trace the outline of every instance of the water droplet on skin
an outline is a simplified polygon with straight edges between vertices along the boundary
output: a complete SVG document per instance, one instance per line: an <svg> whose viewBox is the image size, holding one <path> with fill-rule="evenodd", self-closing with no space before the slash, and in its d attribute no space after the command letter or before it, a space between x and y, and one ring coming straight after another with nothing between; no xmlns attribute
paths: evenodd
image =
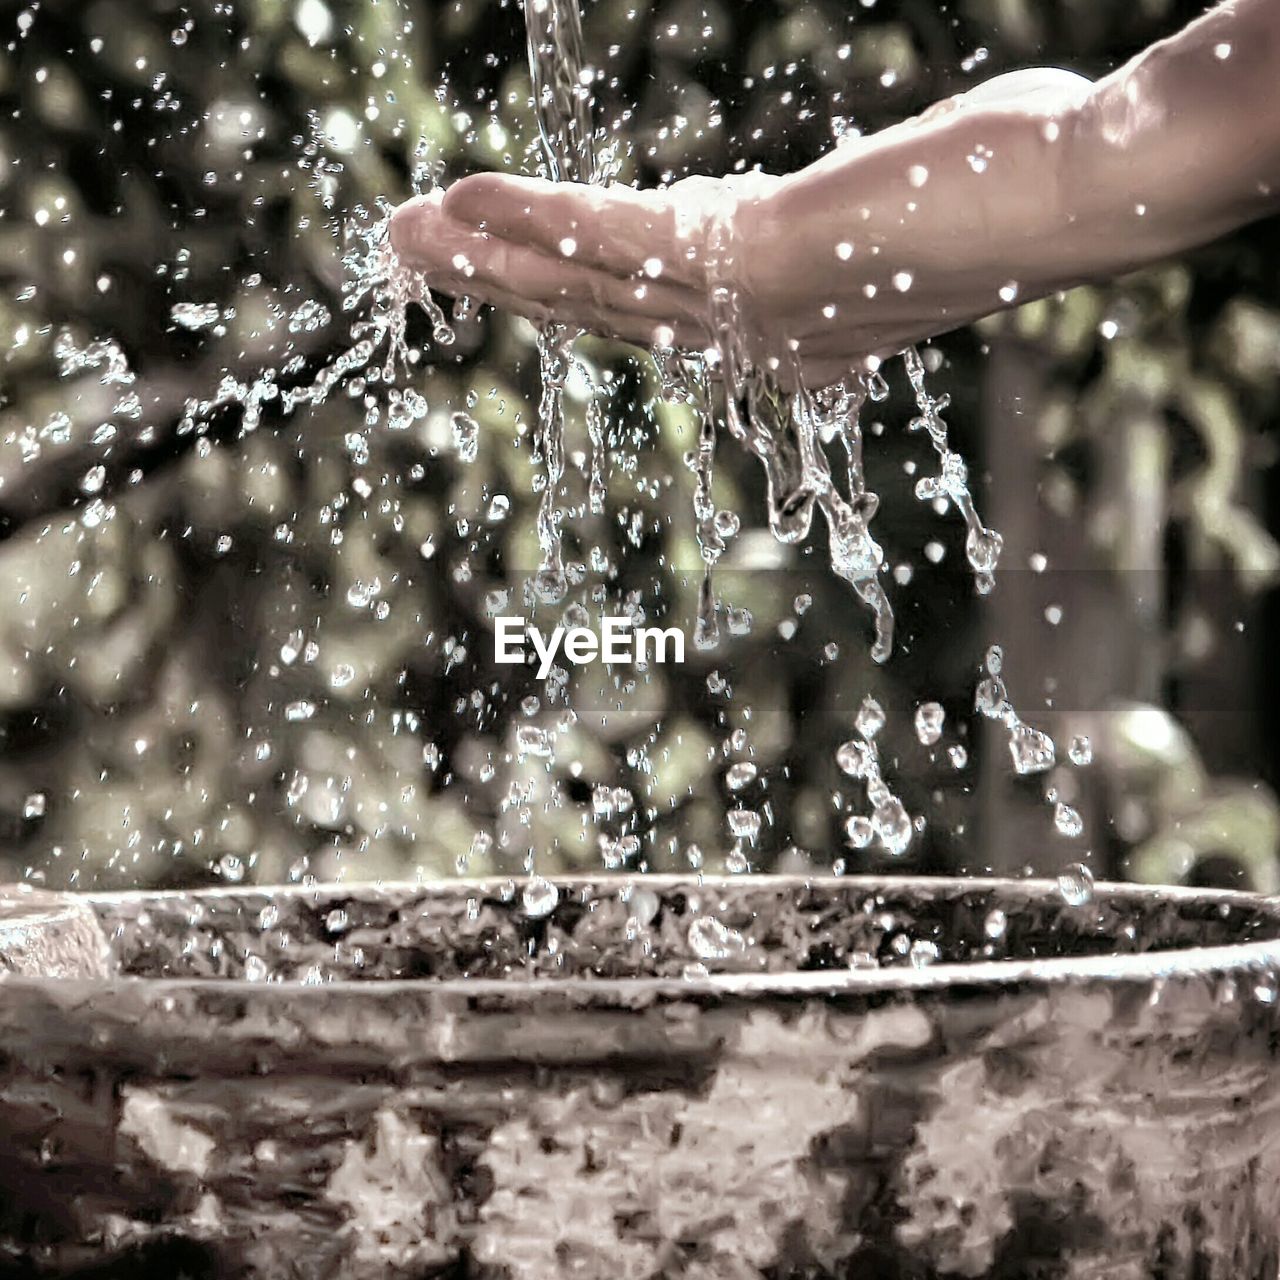
<svg viewBox="0 0 1280 1280"><path fill-rule="evenodd" d="M938 946L934 942L927 940L916 940L911 945L909 953L909 959L913 968L919 969L927 967L938 960L940 954Z"/></svg>
<svg viewBox="0 0 1280 1280"><path fill-rule="evenodd" d="M899 292L904 293L909 291L913 285L914 279L913 274L907 271L898 271L892 278L893 287Z"/></svg>
<svg viewBox="0 0 1280 1280"><path fill-rule="evenodd" d="M912 187L918 189L924 187L928 181L929 177L929 170L923 165L916 164L911 166L908 171L908 181Z"/></svg>
<svg viewBox="0 0 1280 1280"><path fill-rule="evenodd" d="M36 792L27 795L23 804L22 813L23 819L32 820L44 816L46 812L47 798L43 792Z"/></svg>
<svg viewBox="0 0 1280 1280"><path fill-rule="evenodd" d="M945 721L945 710L938 702L928 702L920 705L916 710L914 720L915 728L918 739L925 746L935 745L941 737Z"/></svg>
<svg viewBox="0 0 1280 1280"><path fill-rule="evenodd" d="M1058 892L1067 906L1078 907L1086 905L1092 900L1094 889L1094 878L1091 871L1082 863L1074 863L1064 868L1057 877Z"/></svg>
<svg viewBox="0 0 1280 1280"><path fill-rule="evenodd" d="M997 908L989 912L984 920L983 928L984 936L990 941L997 941L1005 937L1008 922L1006 912Z"/></svg>
<svg viewBox="0 0 1280 1280"><path fill-rule="evenodd" d="M1083 735L1078 735L1072 738L1068 751L1069 758L1073 764L1079 767L1089 766L1093 759L1093 750L1090 738Z"/></svg>
<svg viewBox="0 0 1280 1280"><path fill-rule="evenodd" d="M543 918L551 914L559 901L559 890L553 883L540 876L534 876L528 882L523 891L522 902L525 915L531 918Z"/></svg>
<svg viewBox="0 0 1280 1280"><path fill-rule="evenodd" d="M839 242L835 247L835 255L842 261L849 261L853 255L854 247L850 242Z"/></svg>
<svg viewBox="0 0 1280 1280"><path fill-rule="evenodd" d="M730 790L737 791L744 789L755 781L758 772L756 764L747 761L740 761L730 766L725 775L726 782Z"/></svg>

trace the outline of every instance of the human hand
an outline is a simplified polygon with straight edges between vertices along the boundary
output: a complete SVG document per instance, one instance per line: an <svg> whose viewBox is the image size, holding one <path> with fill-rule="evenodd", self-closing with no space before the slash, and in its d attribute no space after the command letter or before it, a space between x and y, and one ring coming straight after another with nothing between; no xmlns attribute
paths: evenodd
<svg viewBox="0 0 1280 1280"><path fill-rule="evenodd" d="M1101 266L1095 236L1072 233L1069 201L1063 188L1073 130L1090 85L1072 73L1041 70L1004 76L891 129L853 142L793 175L688 179L661 190L587 186L492 174L463 178L446 192L409 201L391 219L391 240L401 258L443 292L468 295L526 315L647 344L703 347L711 338L710 292L719 284L734 294L745 352L756 362L781 362L785 379L793 352L809 385L826 385L861 362L1086 277ZM708 232L718 219L724 241L713 251Z"/></svg>
<svg viewBox="0 0 1280 1280"><path fill-rule="evenodd" d="M703 346L709 340L706 223L733 188L734 180L694 177L657 190L561 183L502 174L480 174L461 179L446 191L412 199L395 211L391 224L391 241L403 263L424 273L432 287L449 294L475 297L542 322L550 320L644 344Z"/></svg>

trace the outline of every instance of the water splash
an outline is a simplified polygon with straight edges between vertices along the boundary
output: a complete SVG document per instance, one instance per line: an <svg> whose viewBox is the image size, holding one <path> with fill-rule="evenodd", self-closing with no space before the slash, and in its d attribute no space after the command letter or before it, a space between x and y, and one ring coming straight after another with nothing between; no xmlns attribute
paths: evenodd
<svg viewBox="0 0 1280 1280"><path fill-rule="evenodd" d="M909 423L909 431L926 431L941 463L941 471L937 477L923 477L916 484L916 495L920 500L955 505L963 516L967 529L965 545L966 557L974 573L977 589L982 594L990 593L994 585L994 575L1003 545L1001 535L983 525L968 487L968 472L963 457L949 447L947 425L941 415L950 404L948 395L934 397L927 388L925 364L914 345L902 353L909 380L914 391L919 414Z"/></svg>
<svg viewBox="0 0 1280 1280"><path fill-rule="evenodd" d="M864 782L868 802L872 810L871 816L854 815L846 821L846 832L850 846L863 849L877 836L886 852L896 857L905 854L911 842L914 828L911 818L901 800L890 789L884 779L875 739L887 721L882 706L869 695L863 702L855 719L855 726L858 736L842 745L837 752L837 762L844 774Z"/></svg>
<svg viewBox="0 0 1280 1280"><path fill-rule="evenodd" d="M576 0L524 0L528 60L544 161L553 181L580 182L607 181L607 172L597 163L591 107L590 76L585 74L580 10ZM558 603L567 592L562 546L559 498L564 466L564 388L577 332L562 324L548 323L539 328L537 345L542 383L536 449L544 467L544 484L537 523L541 562L534 583L535 594L546 603ZM599 506L603 511L604 493L599 493Z"/></svg>

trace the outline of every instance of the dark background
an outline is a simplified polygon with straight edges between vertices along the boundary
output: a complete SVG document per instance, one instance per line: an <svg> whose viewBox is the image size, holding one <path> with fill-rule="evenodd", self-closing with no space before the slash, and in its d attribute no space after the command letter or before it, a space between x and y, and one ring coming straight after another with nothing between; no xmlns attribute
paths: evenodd
<svg viewBox="0 0 1280 1280"><path fill-rule="evenodd" d="M445 180L480 168L536 166L520 10L493 3L46 2L0 9L0 817L6 876L85 886L517 872L533 847L541 870L600 864L683 868L696 841L710 870L724 865L727 764L750 758L761 778L739 798L765 816L752 866L878 868L881 856L841 848L841 819L863 799L831 760L868 691L886 704L885 773L928 827L897 866L918 870L1050 870L1081 858L1102 875L1275 884L1277 755L1276 440L1280 275L1274 220L1107 288L1080 289L940 340L936 389L952 395L951 432L970 460L982 513L1007 539L996 596L978 603L963 571L959 524L918 504L904 463L931 470L898 367L867 465L883 501L874 529L892 563L914 566L911 587L895 589L901 645L886 671L869 663L864 610L825 570L820 541L782 559L765 534L758 473L725 441L716 498L744 515L718 584L724 600L752 609L754 628L717 653L611 685L597 670L573 691L578 725L562 728L555 764L513 751L516 723L555 726L562 711L526 673L490 664L486 593L520 586L535 562L529 427L537 401L529 326L488 314L441 350L418 315L409 332L423 359L409 376L431 411L405 432L363 423L376 381L289 418L270 400L252 431L234 405L183 422L185 401L276 367L280 386L304 382L350 344L341 302L342 228L407 195L419 140ZM1105 0L731 4L586 2L586 50L606 73L596 117L623 146L624 181L800 165L829 150L840 127L871 131L1003 70L1043 63L1100 75L1199 13L1199 5ZM611 372L609 512L568 521L570 554L616 565L609 592L686 617L699 577L684 451L693 443L688 415L657 400L653 373L633 349L584 339L579 348L597 376ZM970 714L979 660L991 641L1003 644L1012 699L1031 724L1093 739L1095 764L1014 780L1003 734ZM135 381L103 385L104 365L59 373L61 334L77 349L112 338ZM913 706L929 697L947 705L947 734L932 754L910 732ZM448 420L473 395L481 457L468 467L455 456ZM1051 785L1086 817L1081 840L1057 836L1041 794ZM218 327L187 331L170 314L175 303L216 303ZM593 786L625 786L635 799L628 813L593 813ZM571 451L586 449L581 385L570 398ZM571 458L566 502L581 502L586 478ZM311 329L299 305L320 300L333 319ZM931 538L947 549L938 568L920 555ZM707 688L712 669L729 677L731 698ZM510 499L506 519L489 519L494 495ZM945 749L959 743L970 763L956 771Z"/></svg>

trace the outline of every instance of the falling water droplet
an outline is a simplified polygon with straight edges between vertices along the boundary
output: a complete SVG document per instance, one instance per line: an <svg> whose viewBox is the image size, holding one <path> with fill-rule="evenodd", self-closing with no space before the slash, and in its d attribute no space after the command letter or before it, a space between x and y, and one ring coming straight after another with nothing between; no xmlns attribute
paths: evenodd
<svg viewBox="0 0 1280 1280"><path fill-rule="evenodd" d="M870 819L861 815L853 815L846 820L845 829L847 841L850 846L857 849L867 848L875 836L875 830Z"/></svg>
<svg viewBox="0 0 1280 1280"><path fill-rule="evenodd" d="M1084 825L1081 816L1077 810L1062 802L1058 802L1055 806L1054 813L1054 824L1059 833L1068 838L1077 838L1083 833Z"/></svg>
<svg viewBox="0 0 1280 1280"><path fill-rule="evenodd" d="M761 827L761 817L757 811L738 807L729 810L727 816L727 824L730 832L735 839L749 841L753 843L758 839Z"/></svg>
<svg viewBox="0 0 1280 1280"><path fill-rule="evenodd" d="M941 737L945 721L945 710L938 702L925 702L916 709L914 720L916 733L919 740L925 746L935 745Z"/></svg>
<svg viewBox="0 0 1280 1280"><path fill-rule="evenodd" d="M873 811L872 824L883 846L891 855L900 856L906 851L912 841L913 829L911 819L901 801L891 795Z"/></svg>
<svg viewBox="0 0 1280 1280"><path fill-rule="evenodd" d="M1017 773L1023 775L1044 772L1054 767L1056 757L1054 743L1048 735L1027 725L1019 723L1010 730L1009 748Z"/></svg>
<svg viewBox="0 0 1280 1280"><path fill-rule="evenodd" d="M1094 885L1094 878L1091 871L1082 863L1073 863L1063 869L1057 877L1058 892L1068 906L1077 907L1087 905L1093 897Z"/></svg>
<svg viewBox="0 0 1280 1280"><path fill-rule="evenodd" d="M450 418L455 448L460 459L466 463L473 463L478 455L479 425L475 419L463 411L455 411Z"/></svg>
<svg viewBox="0 0 1280 1280"><path fill-rule="evenodd" d="M543 918L551 914L559 901L559 891L556 885L541 876L533 876L525 886L522 897L524 913L531 918Z"/></svg>
<svg viewBox="0 0 1280 1280"><path fill-rule="evenodd" d="M886 724L886 717L883 709L877 700L868 695L863 701L855 718L855 728L865 739L872 740Z"/></svg>

